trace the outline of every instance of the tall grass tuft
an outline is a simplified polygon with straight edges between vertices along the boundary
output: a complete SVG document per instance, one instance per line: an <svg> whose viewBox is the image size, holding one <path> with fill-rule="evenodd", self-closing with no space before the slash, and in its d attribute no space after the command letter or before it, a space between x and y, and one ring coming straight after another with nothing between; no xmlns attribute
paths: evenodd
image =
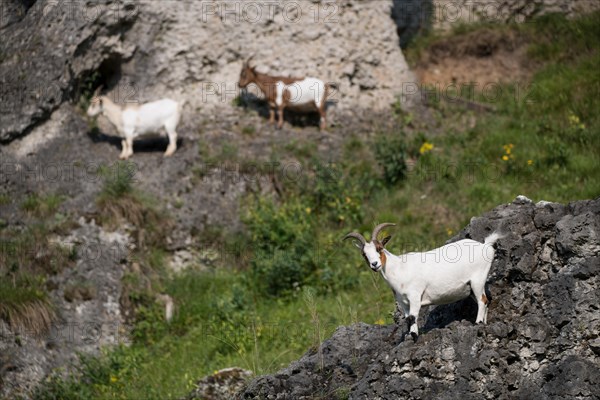
<svg viewBox="0 0 600 400"><path fill-rule="evenodd" d="M50 329L52 321L56 318L56 314L52 305L43 287L43 281L40 277L24 274L19 275L21 276L0 280L0 318L6 320L13 331L36 335L42 334L46 332Z"/></svg>

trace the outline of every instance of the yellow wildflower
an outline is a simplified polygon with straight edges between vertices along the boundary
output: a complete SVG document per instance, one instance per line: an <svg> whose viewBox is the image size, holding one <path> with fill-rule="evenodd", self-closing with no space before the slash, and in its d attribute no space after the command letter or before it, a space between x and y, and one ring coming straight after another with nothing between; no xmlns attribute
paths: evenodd
<svg viewBox="0 0 600 400"><path fill-rule="evenodd" d="M453 234L453 230L449 228L447 228L447 233L449 236Z"/></svg>
<svg viewBox="0 0 600 400"><path fill-rule="evenodd" d="M502 158L502 160L507 161L509 160L509 157L506 155L505 154Z"/></svg>
<svg viewBox="0 0 600 400"><path fill-rule="evenodd" d="M376 322L375 320L375 324L380 325L384 325L385 323L384 319L382 318L378 319Z"/></svg>
<svg viewBox="0 0 600 400"><path fill-rule="evenodd" d="M424 154L430 151L434 148L434 146L433 144L428 142L424 142L420 148L419 152L421 153L419 154Z"/></svg>
<svg viewBox="0 0 600 400"><path fill-rule="evenodd" d="M118 381L118 378L115 376L111 376L110 379L111 382L114 383Z"/></svg>
<svg viewBox="0 0 600 400"><path fill-rule="evenodd" d="M528 160L527 163L529 166L533 165L533 160Z"/></svg>
<svg viewBox="0 0 600 400"><path fill-rule="evenodd" d="M569 117L569 121L571 124L572 125L577 125L581 122L580 121L579 117L574 114L571 114Z"/></svg>
<svg viewBox="0 0 600 400"><path fill-rule="evenodd" d="M311 212L312 211L310 207L307 207L305 210L307 214L310 214Z"/></svg>

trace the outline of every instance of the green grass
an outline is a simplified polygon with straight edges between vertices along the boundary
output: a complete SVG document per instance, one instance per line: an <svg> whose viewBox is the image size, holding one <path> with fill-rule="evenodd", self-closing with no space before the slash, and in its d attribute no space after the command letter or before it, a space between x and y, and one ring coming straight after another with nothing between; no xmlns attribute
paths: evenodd
<svg viewBox="0 0 600 400"><path fill-rule="evenodd" d="M388 299L389 289L368 270L360 270L362 284L353 291L324 296L316 296L313 301L302 292L286 301L255 299L243 287L241 274L221 271L213 272L193 272L177 277L169 284L167 291L178 303L179 311L169 326L163 327L167 332L162 339L151 346L122 347L100 358L98 362L106 372L99 374L96 363L90 371L84 363L84 375L92 379L86 383L55 381L37 399L49 399L52 390L57 398L67 397L74 393L88 393L89 398L116 399L125 398L163 399L180 397L190 390L194 381L226 366L236 365L262 374L281 368L330 335L338 326L364 321L370 323L391 323L392 304ZM315 331L315 320L319 321L319 331Z"/></svg>
<svg viewBox="0 0 600 400"><path fill-rule="evenodd" d="M53 194L45 195L41 195L34 193L26 197L21 204L21 209L29 215L42 218L49 217L55 213L60 205L65 200L64 196Z"/></svg>
<svg viewBox="0 0 600 400"><path fill-rule="evenodd" d="M390 323L394 299L382 278L368 269L354 246L339 241L350 229L369 234L375 222L396 222L388 248L395 253L438 247L469 223L469 219L524 194L535 201L565 202L600 197L600 120L597 112L600 107L600 62L598 36L600 12L571 22L554 16L520 28L533 32L530 56L541 63L528 96L506 96L496 102L496 113L475 114L456 108L442 116L446 133L430 137L425 133L409 135L400 131L382 132L369 138L348 136L338 161L319 160L312 145L299 140L287 149L312 166L298 182L282 182L281 198L249 197L243 201L245 231L231 239L227 232L219 233L229 247L220 248L219 268L206 272L190 271L172 278L162 277L160 288L174 298L178 310L170 325L163 321L160 307L142 301L131 347L120 347L96 359L85 358L78 379L53 379L38 395L39 399L84 397L100 399L177 398L189 392L195 380L222 368L236 366L253 370L257 374L273 372L297 358L329 336L337 326L362 321L369 323ZM160 251L149 258L156 269L165 259ZM390 149L381 144L386 136L395 138ZM475 125L459 124L468 116L476 117ZM222 149L223 154L235 159L234 147ZM402 163L406 157L412 160L412 166L405 170ZM283 270L295 279L277 279ZM397 157L392 148L399 149L405 157ZM342 389L338 397L348 396ZM386 168L386 162L396 164Z"/></svg>
<svg viewBox="0 0 600 400"><path fill-rule="evenodd" d="M23 227L9 225L6 221L0 219L0 318L7 322L16 333L24 332L41 334L47 331L56 315L48 294L46 286L47 277L54 275L73 265L77 250L65 247L50 238L54 235L64 233L69 226L69 221L67 217L56 212L65 198L57 194L40 194L34 193L27 196L19 203L20 209L26 218L27 224ZM11 200L3 194L0 198L0 205L8 204Z"/></svg>
<svg viewBox="0 0 600 400"><path fill-rule="evenodd" d="M12 329L18 333L27 333L40 334L48 330L52 321L56 316L52 305L45 290L43 279L39 276L27 274L18 274L20 275L5 276L0 282L0 317L9 323Z"/></svg>
<svg viewBox="0 0 600 400"><path fill-rule="evenodd" d="M111 165L103 165L98 170L98 175L102 177L103 181L103 187L100 195L100 199L109 201L118 199L126 195L132 194L134 191L134 186L136 170L136 164L126 161L120 161Z"/></svg>
<svg viewBox="0 0 600 400"><path fill-rule="evenodd" d="M0 194L0 206L10 204L11 200L10 196L5 194Z"/></svg>

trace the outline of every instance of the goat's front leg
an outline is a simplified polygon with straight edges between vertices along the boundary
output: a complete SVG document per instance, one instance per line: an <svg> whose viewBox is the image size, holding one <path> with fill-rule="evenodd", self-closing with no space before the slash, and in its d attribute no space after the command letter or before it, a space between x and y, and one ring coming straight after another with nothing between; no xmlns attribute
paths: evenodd
<svg viewBox="0 0 600 400"><path fill-rule="evenodd" d="M124 159L128 159L132 154L133 156L133 134L126 134L125 143L126 141L126 147L125 145L126 151L123 158Z"/></svg>
<svg viewBox="0 0 600 400"><path fill-rule="evenodd" d="M269 104L269 124L275 124L275 105L273 104Z"/></svg>
<svg viewBox="0 0 600 400"><path fill-rule="evenodd" d="M168 146L164 154L164 157L168 157L172 155L173 155L176 150L177 146L177 134L175 130L174 129L170 129L167 131L169 142Z"/></svg>
<svg viewBox="0 0 600 400"><path fill-rule="evenodd" d="M324 131L326 128L327 123L326 122L326 112L324 108L325 107L323 107L319 109L320 121L319 127L320 131Z"/></svg>
<svg viewBox="0 0 600 400"><path fill-rule="evenodd" d="M120 159L124 159L126 158L127 150L127 143L125 139L123 139L121 143L122 147L122 150L119 156Z"/></svg>
<svg viewBox="0 0 600 400"><path fill-rule="evenodd" d="M278 123L277 128L280 129L282 128L283 124L283 120L284 108L283 106L279 106L277 112L278 110Z"/></svg>
<svg viewBox="0 0 600 400"><path fill-rule="evenodd" d="M415 298L410 301L410 308L409 315L407 319L407 322L409 326L409 331L415 343L419 334L417 321L421 306L420 297L419 298Z"/></svg>

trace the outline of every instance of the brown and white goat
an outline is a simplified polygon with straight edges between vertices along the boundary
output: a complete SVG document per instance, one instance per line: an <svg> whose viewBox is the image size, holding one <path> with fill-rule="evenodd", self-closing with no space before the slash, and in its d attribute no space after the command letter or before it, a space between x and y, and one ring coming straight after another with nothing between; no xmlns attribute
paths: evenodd
<svg viewBox="0 0 600 400"><path fill-rule="evenodd" d="M320 129L324 130L326 126L326 103L330 89L330 85L319 79L309 77L301 78L272 76L258 72L255 67L250 64L251 59L248 59L243 65L238 84L240 88L245 88L252 83L256 84L263 93L269 105L269 123L275 124L275 110L277 110L278 116L277 128L283 127L283 112L286 107L301 111L317 111L320 116Z"/></svg>

